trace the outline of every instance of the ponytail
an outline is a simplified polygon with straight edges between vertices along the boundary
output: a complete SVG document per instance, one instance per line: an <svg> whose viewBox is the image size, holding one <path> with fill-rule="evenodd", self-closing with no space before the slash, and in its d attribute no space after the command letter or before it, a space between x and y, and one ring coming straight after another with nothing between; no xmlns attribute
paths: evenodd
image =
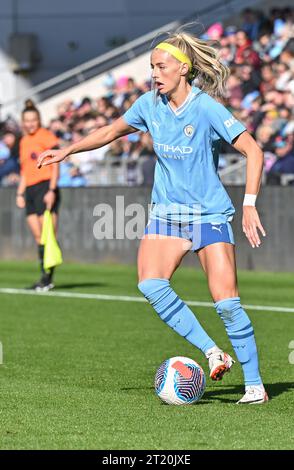
<svg viewBox="0 0 294 470"><path fill-rule="evenodd" d="M197 38L188 33L180 31L182 32L170 33L168 38L163 41L176 47L182 52L188 56L192 64L192 70L187 77L188 81L195 81L198 87L203 91L215 98L223 98L225 94L225 85L230 73L229 68L220 62L216 48L212 46L215 45L215 41L208 41Z"/></svg>

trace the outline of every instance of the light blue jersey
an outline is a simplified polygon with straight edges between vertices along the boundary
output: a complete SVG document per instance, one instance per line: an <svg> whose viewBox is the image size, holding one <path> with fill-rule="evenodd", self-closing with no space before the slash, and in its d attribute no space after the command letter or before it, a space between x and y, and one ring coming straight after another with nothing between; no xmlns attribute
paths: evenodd
<svg viewBox="0 0 294 470"><path fill-rule="evenodd" d="M246 129L226 108L200 89L193 86L191 91L184 103L176 111L171 108L166 96L155 96L153 91L146 93L139 98L123 116L124 120L132 127L145 132L149 131L153 139L154 150L158 157L155 169L154 184L152 192L152 203L151 217L177 222L204 223L208 222L223 223L232 220L235 209L217 174L217 144L221 137L229 143Z"/></svg>

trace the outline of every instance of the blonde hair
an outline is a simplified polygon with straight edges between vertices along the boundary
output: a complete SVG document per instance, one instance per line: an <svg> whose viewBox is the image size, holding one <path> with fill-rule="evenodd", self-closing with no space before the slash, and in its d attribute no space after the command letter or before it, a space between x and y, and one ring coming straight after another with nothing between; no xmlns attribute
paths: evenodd
<svg viewBox="0 0 294 470"><path fill-rule="evenodd" d="M220 62L217 49L215 48L216 42L199 39L186 32L180 31L181 32L170 33L168 38L163 41L176 47L190 58L192 65L192 73L187 74L187 78L189 81L196 80L200 89L213 97L223 98L225 95L225 85L230 73L229 68Z"/></svg>

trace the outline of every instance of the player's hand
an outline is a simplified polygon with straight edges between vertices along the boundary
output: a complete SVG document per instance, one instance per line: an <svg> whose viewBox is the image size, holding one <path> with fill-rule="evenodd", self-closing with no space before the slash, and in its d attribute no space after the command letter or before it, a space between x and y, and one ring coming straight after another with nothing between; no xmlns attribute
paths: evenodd
<svg viewBox="0 0 294 470"><path fill-rule="evenodd" d="M243 216L242 223L243 231L252 247L259 247L261 243L260 238L258 231L258 229L265 238L266 233L262 225L257 211L254 206L243 206Z"/></svg>
<svg viewBox="0 0 294 470"><path fill-rule="evenodd" d="M43 200L46 206L46 209L50 211L51 211L52 208L54 204L56 197L56 195L53 190L52 192L51 190L47 192L44 197Z"/></svg>
<svg viewBox="0 0 294 470"><path fill-rule="evenodd" d="M25 206L25 200L24 196L18 195L16 197L16 204L18 208L23 209Z"/></svg>
<svg viewBox="0 0 294 470"><path fill-rule="evenodd" d="M65 159L68 155L69 155L67 150L66 152L66 149L62 149L56 150L53 149L45 151L44 152L40 154L37 163L37 167L40 168L44 166L49 165L54 163L58 163Z"/></svg>

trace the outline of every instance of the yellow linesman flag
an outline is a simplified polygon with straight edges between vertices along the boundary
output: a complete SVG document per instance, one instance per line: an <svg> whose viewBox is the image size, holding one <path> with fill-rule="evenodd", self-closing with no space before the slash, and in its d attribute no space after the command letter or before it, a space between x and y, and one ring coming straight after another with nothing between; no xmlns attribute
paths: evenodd
<svg viewBox="0 0 294 470"><path fill-rule="evenodd" d="M52 215L49 210L45 210L43 220L43 224L40 244L44 245L44 269L47 270L51 268L61 264L63 262L62 258L62 254L59 246L55 237L54 227L53 224Z"/></svg>

